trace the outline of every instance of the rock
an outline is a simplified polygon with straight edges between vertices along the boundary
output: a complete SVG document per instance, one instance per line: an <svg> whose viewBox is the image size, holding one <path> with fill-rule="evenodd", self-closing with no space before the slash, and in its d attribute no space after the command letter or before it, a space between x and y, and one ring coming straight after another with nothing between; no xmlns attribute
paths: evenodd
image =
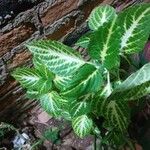
<svg viewBox="0 0 150 150"><path fill-rule="evenodd" d="M53 117L49 115L44 111L42 112L38 115L38 123L46 124L46 123Z"/></svg>

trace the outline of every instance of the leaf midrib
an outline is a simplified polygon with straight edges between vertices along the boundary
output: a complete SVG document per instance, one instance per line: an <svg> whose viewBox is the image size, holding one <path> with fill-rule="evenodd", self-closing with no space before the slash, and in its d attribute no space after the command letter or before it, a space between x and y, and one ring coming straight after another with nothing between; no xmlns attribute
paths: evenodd
<svg viewBox="0 0 150 150"><path fill-rule="evenodd" d="M68 54L66 54L62 52L57 52L49 48L49 49L40 48L35 46L29 46L32 48L37 49L41 51L42 50L46 52L45 54L41 53L40 52L40 56L43 56L41 55L46 56L51 55L57 57L61 58L59 59L64 59L65 60L74 62L78 63L83 64L86 62L80 58L76 57L72 55L72 56ZM33 53L37 55L39 55L39 53L38 53L34 51Z"/></svg>
<svg viewBox="0 0 150 150"><path fill-rule="evenodd" d="M103 48L100 54L101 60L103 63L105 60L106 55L107 57L107 52L109 48L109 43L111 36L113 32L114 31L112 31L116 21L116 18L115 18L112 23L110 28L109 31L108 37L105 44L104 43Z"/></svg>
<svg viewBox="0 0 150 150"><path fill-rule="evenodd" d="M135 21L135 18L133 18L134 20L133 24L131 25L129 29L127 29L123 36L121 39L121 50L128 45L127 44L127 43L129 39L133 34L134 30L136 29L139 24L140 21L144 16L150 9L150 8L147 8ZM123 27L125 28L125 26Z"/></svg>
<svg viewBox="0 0 150 150"><path fill-rule="evenodd" d="M97 73L98 69L96 69L93 73L89 75L86 79L81 82L79 82L81 83L77 85L79 86L74 86L76 87L69 89L71 90L66 90L68 91L63 93L67 93L66 94L75 89L78 87L80 87L83 83L83 85L91 78Z"/></svg>

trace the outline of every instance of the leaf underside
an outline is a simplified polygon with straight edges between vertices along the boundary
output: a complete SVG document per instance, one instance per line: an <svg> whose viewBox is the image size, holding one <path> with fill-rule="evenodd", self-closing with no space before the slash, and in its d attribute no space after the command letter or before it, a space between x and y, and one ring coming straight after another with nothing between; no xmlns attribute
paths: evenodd
<svg viewBox="0 0 150 150"><path fill-rule="evenodd" d="M144 96L145 96L150 93L150 63L149 63L145 65L141 68L141 69L132 74L123 82L116 88L110 96L109 99L112 100L119 99L117 100L122 99L127 101L134 100L135 100Z"/></svg>

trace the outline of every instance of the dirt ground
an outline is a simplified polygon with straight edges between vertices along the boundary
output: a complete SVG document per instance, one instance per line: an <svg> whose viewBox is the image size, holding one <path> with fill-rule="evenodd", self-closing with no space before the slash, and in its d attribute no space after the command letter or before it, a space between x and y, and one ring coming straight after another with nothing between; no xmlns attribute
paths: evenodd
<svg viewBox="0 0 150 150"><path fill-rule="evenodd" d="M52 129L58 129L59 131L59 135L57 144L53 144L56 142L51 142L51 140L45 140L34 149L37 150L92 150L93 144L92 146L93 141L93 137L91 136L87 137L83 139L78 138L74 133L71 127L69 122L64 121L60 119L57 120L50 116L45 112L38 106L37 106L28 113L24 119L23 117L21 123L17 123L18 128L17 128L20 133L24 133L29 136L29 138L24 144L22 150L31 150L31 147L43 137L45 131ZM9 131L0 142L0 150L14 150L13 141L17 133L13 131ZM15 122L14 121L14 126L16 126ZM19 149L14 149L17 150L21 150Z"/></svg>
<svg viewBox="0 0 150 150"><path fill-rule="evenodd" d="M62 120L57 120L50 116L45 112L41 109L37 107L30 112L31 116L26 124L33 125L35 130L34 135L38 138L42 137L42 135L46 129L55 128L53 127L58 127L58 129L63 126L63 130L60 131L60 134L61 144L55 145L53 149L62 150L91 150L91 146L93 142L93 137L91 136L88 137L83 139L78 138L73 132L71 126L70 128L70 124ZM46 149L47 150L52 150L52 144L51 142L46 140L43 144L43 145Z"/></svg>

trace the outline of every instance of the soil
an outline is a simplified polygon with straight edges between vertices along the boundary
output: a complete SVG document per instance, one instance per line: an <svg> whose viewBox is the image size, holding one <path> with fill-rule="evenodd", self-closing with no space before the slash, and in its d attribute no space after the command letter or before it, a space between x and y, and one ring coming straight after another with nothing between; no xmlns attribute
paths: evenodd
<svg viewBox="0 0 150 150"><path fill-rule="evenodd" d="M57 120L50 116L40 108L37 106L30 112L29 113L26 117L21 119L21 120L25 120L18 123L17 123L20 133L26 133L30 138L30 146L31 146L41 138L46 130L50 129L57 128L60 129L58 141L61 143L59 144L55 144L50 141L51 140L46 140L35 149L40 150L91 150L92 145L93 141L94 138L91 136L81 139L76 136L72 130L71 126L70 128L70 123L59 119L60 120ZM16 136L15 132L8 132L6 136L1 142L0 140L0 148L4 147L8 150L12 150L13 149L13 145L12 142L15 136ZM63 129L62 129L59 128L63 127ZM26 150L30 150L28 149L26 148Z"/></svg>
<svg viewBox="0 0 150 150"><path fill-rule="evenodd" d="M83 139L78 138L73 132L71 126L70 128L70 123L62 120L57 120L50 116L45 112L43 112L41 108L36 107L30 114L31 116L28 121L29 124L34 126L35 130L36 129L34 133L37 138L40 138L46 129L57 127L59 128L63 126L63 128L60 132L61 145L56 145L52 148L54 149L63 150L86 150L93 142L93 137L91 136L88 137ZM51 150L53 144L49 141L45 141L43 144L47 150Z"/></svg>

